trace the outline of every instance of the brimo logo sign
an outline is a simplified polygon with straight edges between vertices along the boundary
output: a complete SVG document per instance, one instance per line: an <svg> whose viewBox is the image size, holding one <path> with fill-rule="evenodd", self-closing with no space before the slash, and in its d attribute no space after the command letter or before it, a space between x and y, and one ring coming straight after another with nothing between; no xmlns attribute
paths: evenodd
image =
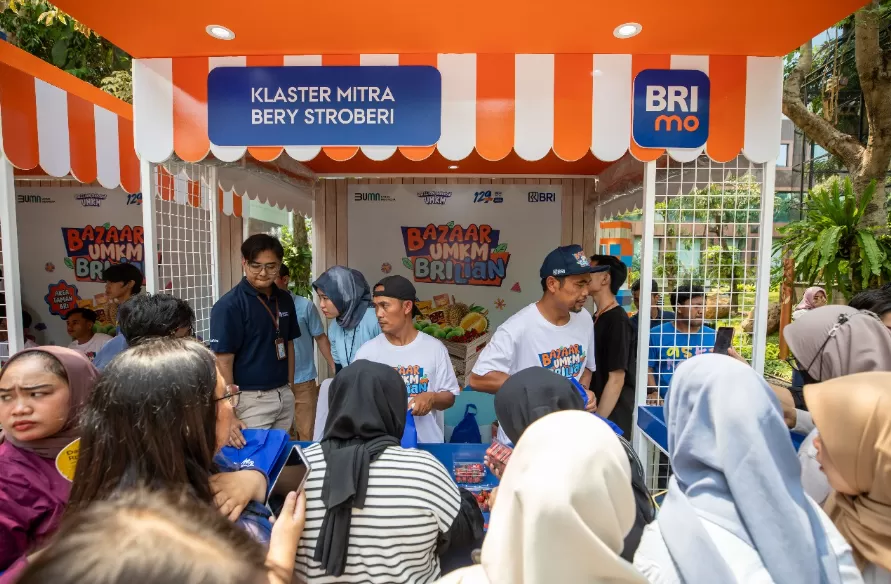
<svg viewBox="0 0 891 584"><path fill-rule="evenodd" d="M637 75L634 84L633 137L638 146L649 148L698 148L704 145L708 136L710 84L706 74L697 70L644 70Z"/></svg>

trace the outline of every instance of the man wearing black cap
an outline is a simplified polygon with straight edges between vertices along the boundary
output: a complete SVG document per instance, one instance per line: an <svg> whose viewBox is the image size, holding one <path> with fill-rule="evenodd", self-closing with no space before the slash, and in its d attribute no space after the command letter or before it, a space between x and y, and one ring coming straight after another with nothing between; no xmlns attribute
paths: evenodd
<svg viewBox="0 0 891 584"><path fill-rule="evenodd" d="M583 307L589 296L592 266L579 245L570 245L557 248L549 253L541 267L540 274L543 294L541 299L519 311L501 325L481 353L470 375L469 384L474 390L489 393L496 393L507 378L518 371L535 366L543 367L566 377L576 379L588 389L594 369L594 330L591 314ZM589 391L588 409L592 411L597 408L594 394ZM509 438L499 429L498 440L507 443Z"/></svg>
<svg viewBox="0 0 891 584"><path fill-rule="evenodd" d="M395 275L383 278L373 289L373 303L382 333L364 344L356 354L356 359L363 359L393 366L403 378L407 389L408 407L413 412L419 443L442 443L444 439L444 416L442 412L453 405L460 389L447 349L441 341L415 329L412 318L420 314L417 304L416 290L410 281L401 276Z"/></svg>
<svg viewBox="0 0 891 584"><path fill-rule="evenodd" d="M612 421L623 430L625 438L630 439L633 425L633 414L635 403L635 386L633 349L631 345L633 332L627 313L619 306L616 296L627 277L627 268L623 262L614 256L597 255L590 257L594 267L606 270L592 274L589 290L597 308L594 320L595 342L595 360L597 367L593 375L592 388L598 400L598 414Z"/></svg>

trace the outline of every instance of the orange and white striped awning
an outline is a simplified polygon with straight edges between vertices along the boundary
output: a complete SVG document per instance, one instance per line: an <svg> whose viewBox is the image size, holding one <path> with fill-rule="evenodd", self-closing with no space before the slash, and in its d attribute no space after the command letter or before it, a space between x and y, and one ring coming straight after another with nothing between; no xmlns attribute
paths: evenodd
<svg viewBox="0 0 891 584"><path fill-rule="evenodd" d="M243 217L242 210L243 205L242 196L236 192L234 186L225 189L218 184L216 200L209 195L210 189L201 183L199 179L192 179L184 170L172 175L164 166L158 165L153 168L155 188L161 200L202 209L210 209L211 204L216 203L223 214L238 217Z"/></svg>
<svg viewBox="0 0 891 584"><path fill-rule="evenodd" d="M5 42L0 42L0 127L2 131L0 154L18 169L31 170L40 167L47 174L54 177L72 176L82 183L99 182L104 188L113 189L120 187L128 193L140 192L140 171L133 140L133 111L130 105Z"/></svg>
<svg viewBox="0 0 891 584"><path fill-rule="evenodd" d="M776 158L780 144L783 59L770 57L591 54L366 54L358 55L322 55L161 58L134 60L134 98L137 152L152 162L163 162L174 154L187 161L200 161L210 153L222 162L238 160L247 152L260 161L274 160L284 152L298 161L310 161L323 151L331 160L349 161L359 150L371 160L384 160L396 153L397 147L365 146L346 147L306 146L257 147L217 146L209 141L207 127L207 76L211 69L224 66L435 65L442 74L442 133L438 144L428 147L399 147L399 151L410 161L425 160L436 148L446 160L460 161L475 151L487 161L503 160L512 150L527 162L541 160L551 151L567 162L581 159L589 150L601 161L616 161L629 151L640 161L656 160L665 151L638 147L631 138L633 78L643 69L698 69L707 73L711 79L710 132L704 151L715 161L726 162L741 154L759 164ZM670 149L669 154L678 161L691 161L702 153L702 149Z"/></svg>

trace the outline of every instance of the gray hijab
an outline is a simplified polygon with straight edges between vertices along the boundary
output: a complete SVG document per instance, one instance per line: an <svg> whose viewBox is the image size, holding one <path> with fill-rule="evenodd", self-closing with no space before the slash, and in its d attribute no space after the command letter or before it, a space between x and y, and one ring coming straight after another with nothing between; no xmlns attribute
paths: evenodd
<svg viewBox="0 0 891 584"><path fill-rule="evenodd" d="M341 266L333 266L321 275L312 285L314 289L320 290L328 297L340 313L336 320L341 327L348 330L357 327L365 315L367 309L371 304L371 295L370 288L362 273L357 270Z"/></svg>
<svg viewBox="0 0 891 584"><path fill-rule="evenodd" d="M813 379L823 381L857 373L873 371L891 371L891 332L876 315L867 311L860 311L847 306L829 305L809 311L784 329L784 336L795 358Z"/></svg>
<svg viewBox="0 0 891 584"><path fill-rule="evenodd" d="M705 529L703 519L728 530L756 550L772 579L783 584L835 584L839 582L837 559L832 551L818 514L807 499L800 482L800 465L785 424L779 402L770 388L753 369L727 356L707 354L694 357L681 364L674 375L665 401L669 454L674 473L669 482L669 488L658 517L660 531L683 581L690 584L736 581L729 567Z"/></svg>

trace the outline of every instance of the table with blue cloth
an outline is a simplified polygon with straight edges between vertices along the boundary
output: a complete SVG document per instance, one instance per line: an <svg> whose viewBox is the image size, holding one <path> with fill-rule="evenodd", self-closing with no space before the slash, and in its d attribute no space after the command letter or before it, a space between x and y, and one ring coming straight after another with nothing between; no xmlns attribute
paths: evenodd
<svg viewBox="0 0 891 584"><path fill-rule="evenodd" d="M663 453L668 454L668 445L667 428L664 416L664 411L662 406L639 406L637 425L644 435L658 447ZM806 436L790 431L790 438L797 452Z"/></svg>

